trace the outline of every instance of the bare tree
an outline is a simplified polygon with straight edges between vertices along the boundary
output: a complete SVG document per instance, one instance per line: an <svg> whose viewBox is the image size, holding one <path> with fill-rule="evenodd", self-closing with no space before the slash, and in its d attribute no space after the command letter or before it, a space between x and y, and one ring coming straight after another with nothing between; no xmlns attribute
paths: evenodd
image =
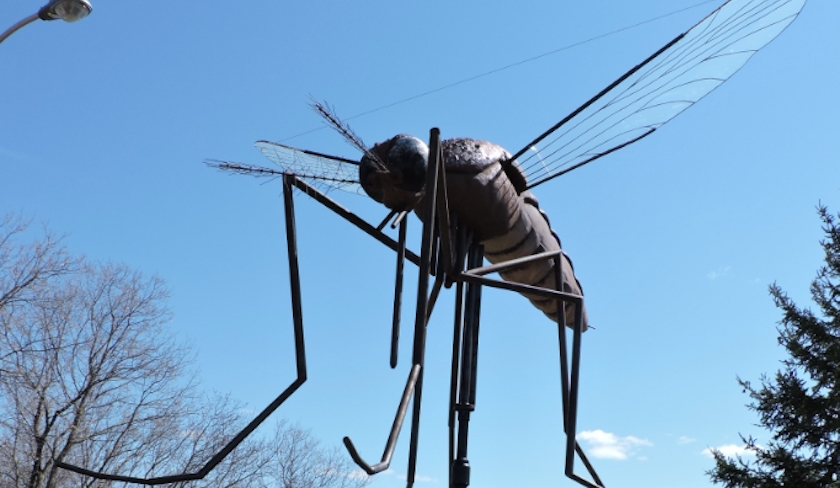
<svg viewBox="0 0 840 488"><path fill-rule="evenodd" d="M91 486L94 481L54 468L57 460L101 470L145 476L162 471L180 471L202 461L226 441L239 422L233 402L200 399L188 371L189 353L168 336L163 326L170 318L166 305L168 294L159 278L147 278L123 265L96 265L71 256L51 234L29 243L18 242L28 232L26 223L6 217L0 227L0 379L0 479L3 486L35 488L69 486ZM242 478L222 466L215 477L216 482ZM246 473L253 463L239 463L240 473Z"/></svg>
<svg viewBox="0 0 840 488"><path fill-rule="evenodd" d="M18 246L16 240L27 231L30 223L9 214L0 218L0 280L0 310L13 304L30 302L37 298L39 290L42 290L51 279L72 273L79 269L79 259L73 259L60 244L60 240L49 232L41 239L28 246Z"/></svg>
<svg viewBox="0 0 840 488"><path fill-rule="evenodd" d="M30 233L25 222L9 217L0 220L0 488L53 488L105 486L109 484L56 468L59 461L100 471L140 477L158 476L196 471L236 434L244 423L241 406L229 398L200 395L190 370L191 353L171 338L164 327L171 315L165 304L169 295L160 278L147 278L123 265L95 264L69 255L59 239L48 233L38 239L26 241ZM186 486L245 487L345 488L365 485L344 464L324 452L305 430L283 426L272 439L249 439L232 452L206 479L182 484ZM296 466L293 484L284 484L283 469L277 466Z"/></svg>
<svg viewBox="0 0 840 488"><path fill-rule="evenodd" d="M279 422L273 437L265 443L265 452L267 456L267 464L263 472L264 486L274 488L361 488L370 482L369 478L364 472L353 465L346 453L336 448L323 448L319 441L312 436L310 431L296 425L292 427L285 422Z"/></svg>

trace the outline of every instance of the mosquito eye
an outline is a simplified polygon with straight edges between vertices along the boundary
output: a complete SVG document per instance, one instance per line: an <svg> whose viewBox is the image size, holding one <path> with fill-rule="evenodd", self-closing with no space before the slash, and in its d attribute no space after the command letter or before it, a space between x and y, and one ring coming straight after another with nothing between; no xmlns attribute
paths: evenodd
<svg viewBox="0 0 840 488"><path fill-rule="evenodd" d="M390 150L388 156L388 162L389 166L400 172L402 176L402 181L400 186L405 190L416 192L422 190L426 179L426 170L428 163L429 150L426 144L421 140L412 136L398 136Z"/></svg>
<svg viewBox="0 0 840 488"><path fill-rule="evenodd" d="M369 157L366 154L361 160L359 166L359 180L362 187L368 195L376 201L382 204L383 198L383 191L378 183L378 179L372 176L379 171L379 165Z"/></svg>

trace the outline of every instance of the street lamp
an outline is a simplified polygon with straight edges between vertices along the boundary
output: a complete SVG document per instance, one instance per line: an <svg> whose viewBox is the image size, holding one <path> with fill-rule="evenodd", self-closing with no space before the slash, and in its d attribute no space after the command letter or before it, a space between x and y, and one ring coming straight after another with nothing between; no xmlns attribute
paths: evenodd
<svg viewBox="0 0 840 488"><path fill-rule="evenodd" d="M37 13L23 19L1 34L0 35L0 44L12 34L24 26L39 19L47 21L61 19L67 22L74 22L83 18L92 12L92 5L86 0L50 0L48 4L41 8Z"/></svg>

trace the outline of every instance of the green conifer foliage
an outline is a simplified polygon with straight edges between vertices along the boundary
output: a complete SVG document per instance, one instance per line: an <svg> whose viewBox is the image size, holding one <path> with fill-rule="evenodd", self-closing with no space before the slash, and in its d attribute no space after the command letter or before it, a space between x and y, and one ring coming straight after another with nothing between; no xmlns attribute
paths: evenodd
<svg viewBox="0 0 840 488"><path fill-rule="evenodd" d="M783 361L783 367L771 378L765 375L761 379L761 386L756 388L749 381L737 380L751 398L748 408L758 414L760 425L770 430L772 440L765 446L759 446L753 437L742 438L756 459L748 462L739 457L727 458L719 452L714 452L716 466L707 473L713 482L729 488L840 488L840 340L840 225L822 204L818 209L826 236L821 242L825 255L825 265L820 268L810 290L820 315L807 308L799 308L777 284L771 285L770 292L777 307L784 313L779 328L779 342L788 352L789 358Z"/></svg>

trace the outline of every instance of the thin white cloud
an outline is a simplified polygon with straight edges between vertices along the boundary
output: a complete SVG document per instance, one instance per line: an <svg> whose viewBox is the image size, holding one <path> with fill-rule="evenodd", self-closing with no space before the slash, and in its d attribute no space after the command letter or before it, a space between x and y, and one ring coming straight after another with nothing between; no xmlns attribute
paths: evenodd
<svg viewBox="0 0 840 488"><path fill-rule="evenodd" d="M430 476L420 475L415 474L415 482L432 483L438 483L439 481L438 479ZM399 475L398 478L402 480L406 480L408 478L404 475Z"/></svg>
<svg viewBox="0 0 840 488"><path fill-rule="evenodd" d="M706 275L710 280L714 280L721 277L726 276L731 269L731 266L726 266L724 267L720 267L716 270L710 272Z"/></svg>
<svg viewBox="0 0 840 488"><path fill-rule="evenodd" d="M696 439L686 436L680 436L678 439L678 443L679 445L683 445L692 443L696 441Z"/></svg>
<svg viewBox="0 0 840 488"><path fill-rule="evenodd" d="M420 475L416 475L415 477L415 481L418 482L424 482L437 483L438 479L433 477Z"/></svg>
<svg viewBox="0 0 840 488"><path fill-rule="evenodd" d="M756 454L752 451L747 449L745 445L728 444L712 448L705 449L700 453L708 457L713 457L712 450L717 450L727 457L742 456L753 456ZM758 448L763 447L759 445Z"/></svg>
<svg viewBox="0 0 840 488"><path fill-rule="evenodd" d="M361 469L357 468L347 472L345 476L350 479L359 480L366 480L369 476L366 472Z"/></svg>
<svg viewBox="0 0 840 488"><path fill-rule="evenodd" d="M584 441L588 444L587 454L596 458L624 460L634 455L638 448L642 447L653 446L653 443L646 439L642 439L632 436L620 437L614 434L599 429L591 431L583 431L578 434L577 438Z"/></svg>

